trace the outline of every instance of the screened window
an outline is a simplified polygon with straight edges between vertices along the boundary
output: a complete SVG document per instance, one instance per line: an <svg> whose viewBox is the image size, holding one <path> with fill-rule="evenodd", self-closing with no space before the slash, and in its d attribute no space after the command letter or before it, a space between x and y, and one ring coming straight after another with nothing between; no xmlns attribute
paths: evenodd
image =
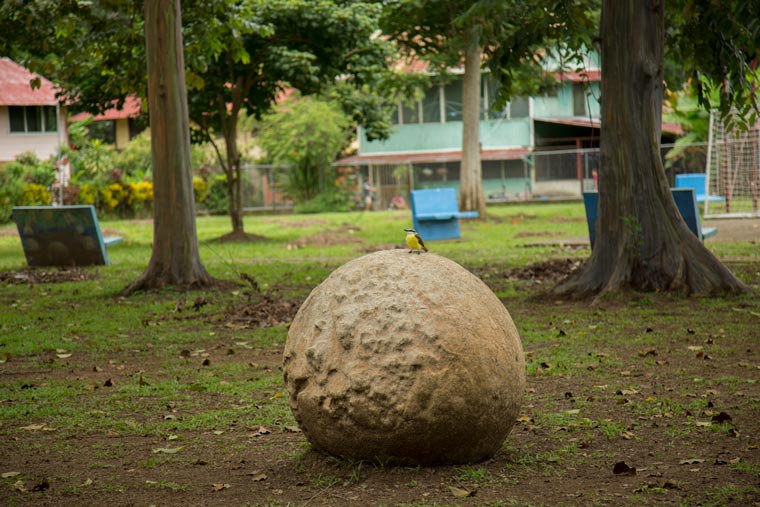
<svg viewBox="0 0 760 507"><path fill-rule="evenodd" d="M423 123L441 123L440 102L440 89L438 85L435 85L427 90L424 98L422 102L423 114Z"/></svg>
<svg viewBox="0 0 760 507"><path fill-rule="evenodd" d="M462 121L462 83L461 78L445 85L445 99L446 121Z"/></svg>
<svg viewBox="0 0 760 507"><path fill-rule="evenodd" d="M402 118L404 124L410 124L419 123L419 117L418 104L419 103L415 102L411 104L402 103Z"/></svg>
<svg viewBox="0 0 760 507"><path fill-rule="evenodd" d="M57 131L57 116L55 106L9 106L10 132L53 132Z"/></svg>

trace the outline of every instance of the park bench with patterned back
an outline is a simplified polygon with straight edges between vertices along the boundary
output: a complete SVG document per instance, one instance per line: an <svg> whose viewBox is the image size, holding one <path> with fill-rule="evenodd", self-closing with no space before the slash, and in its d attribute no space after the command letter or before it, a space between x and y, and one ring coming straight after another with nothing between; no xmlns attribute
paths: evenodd
<svg viewBox="0 0 760 507"><path fill-rule="evenodd" d="M106 248L123 240L120 236L103 237L94 207L90 205L73 205L71 206L18 206L13 208L12 217L17 226L26 258L29 266L59 266L63 267L95 265L109 265L110 262Z"/></svg>
<svg viewBox="0 0 760 507"><path fill-rule="evenodd" d="M718 230L714 227L702 227L698 208L694 190L693 188L672 188L671 192L677 207L688 228L702 241L707 238L717 234ZM591 192L584 192L583 196L591 247L593 249L595 238L595 225L597 220L598 208L598 193L595 191Z"/></svg>

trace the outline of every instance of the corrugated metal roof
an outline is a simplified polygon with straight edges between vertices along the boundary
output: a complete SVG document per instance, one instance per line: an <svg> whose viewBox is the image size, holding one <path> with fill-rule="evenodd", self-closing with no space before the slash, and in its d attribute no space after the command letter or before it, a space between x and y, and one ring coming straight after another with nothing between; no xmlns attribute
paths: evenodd
<svg viewBox="0 0 760 507"><path fill-rule="evenodd" d="M601 128L601 122L599 118L577 117L573 117L569 118L534 118L535 121L573 126L585 127L598 129ZM666 133L681 136L685 134L683 127L680 124L671 122L662 122L662 131Z"/></svg>
<svg viewBox="0 0 760 507"><path fill-rule="evenodd" d="M103 113L95 116L94 121L114 120L132 118L139 116L142 112L141 107L141 101L139 97L132 95L126 97L122 109L116 109L116 101L113 102L114 106ZM78 113L70 118L70 121L80 121L91 116L89 113Z"/></svg>
<svg viewBox="0 0 760 507"><path fill-rule="evenodd" d="M460 149L450 151L437 151L406 153L396 153L386 154L382 153L350 156L337 161L338 165L350 166L363 165L395 164L418 163L432 163L455 162L461 161L462 154ZM512 148L508 149L485 149L481 151L481 160L518 160L530 153L530 150L526 148Z"/></svg>
<svg viewBox="0 0 760 507"><path fill-rule="evenodd" d="M0 62L0 106L19 106L52 105L57 104L55 85L40 75L40 87L33 89L30 83L37 75L6 57L1 57Z"/></svg>

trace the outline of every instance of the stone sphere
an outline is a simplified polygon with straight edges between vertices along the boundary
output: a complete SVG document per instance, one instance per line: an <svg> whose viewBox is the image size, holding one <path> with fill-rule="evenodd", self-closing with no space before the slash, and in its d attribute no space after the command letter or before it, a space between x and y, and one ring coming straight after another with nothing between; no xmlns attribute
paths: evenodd
<svg viewBox="0 0 760 507"><path fill-rule="evenodd" d="M453 261L431 253L409 254L407 250L387 250L363 256L340 267L313 291L300 308L290 328L284 354L284 374L291 410L311 445L337 456L423 465L469 463L488 458L500 448L518 416L525 384L525 366L521 342L513 321L502 303L481 280Z"/></svg>

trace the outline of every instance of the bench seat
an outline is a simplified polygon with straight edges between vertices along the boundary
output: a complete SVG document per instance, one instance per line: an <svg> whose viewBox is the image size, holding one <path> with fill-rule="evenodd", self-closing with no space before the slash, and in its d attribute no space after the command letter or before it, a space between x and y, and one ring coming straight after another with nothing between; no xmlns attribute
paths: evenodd
<svg viewBox="0 0 760 507"><path fill-rule="evenodd" d="M459 211L456 190L452 188L415 190L411 192L411 205L414 228L424 240L452 239L461 237L459 219L478 218L479 213L475 211Z"/></svg>
<svg viewBox="0 0 760 507"><path fill-rule="evenodd" d="M12 219L16 223L24 252L29 266L56 266L65 267L95 265L109 265L110 261L106 248L124 240L119 236L103 236L99 224L94 206L90 205L72 205L70 206L17 206L12 209Z"/></svg>

